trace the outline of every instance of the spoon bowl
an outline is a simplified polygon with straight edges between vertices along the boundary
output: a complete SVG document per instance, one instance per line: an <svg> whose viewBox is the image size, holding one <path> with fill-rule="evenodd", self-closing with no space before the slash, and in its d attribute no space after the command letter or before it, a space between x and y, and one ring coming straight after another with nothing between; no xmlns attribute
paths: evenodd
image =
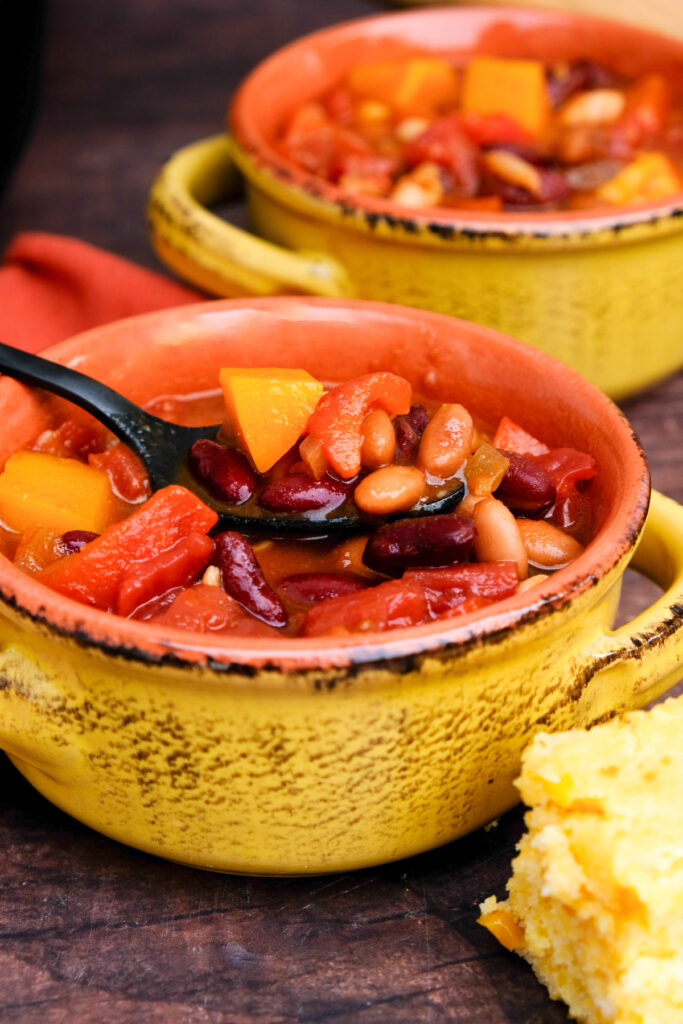
<svg viewBox="0 0 683 1024"><path fill-rule="evenodd" d="M197 494L205 503L219 514L219 528L224 529L236 528L248 533L278 535L298 534L310 536L359 532L393 517L369 520L362 517L350 501L346 501L342 509L293 514L268 512L261 509L255 500L242 506L225 504L199 483L189 470L187 456L193 444L201 439L216 439L222 424L194 427L182 426L153 415L108 386L73 369L0 343L0 371L26 384L40 387L72 402L93 415L134 451L142 461L154 491L173 483L180 483ZM464 484L459 483L455 488L406 513L401 513L402 518L450 512L464 496Z"/></svg>

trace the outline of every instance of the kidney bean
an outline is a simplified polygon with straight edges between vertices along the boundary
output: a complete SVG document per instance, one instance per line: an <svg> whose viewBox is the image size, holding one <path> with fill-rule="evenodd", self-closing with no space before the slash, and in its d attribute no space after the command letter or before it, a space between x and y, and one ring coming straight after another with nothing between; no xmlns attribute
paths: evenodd
<svg viewBox="0 0 683 1024"><path fill-rule="evenodd" d="M494 492L494 496L515 511L534 512L552 504L556 496L556 488L547 472L530 460L519 454L505 450L500 451L509 461L509 465L501 482Z"/></svg>
<svg viewBox="0 0 683 1024"><path fill-rule="evenodd" d="M614 81L614 76L609 70L591 59L576 60L568 68L563 68L561 72L554 68L550 68L547 73L547 86L552 107L558 107L571 96L580 91L601 88L606 88L612 85Z"/></svg>
<svg viewBox="0 0 683 1024"><path fill-rule="evenodd" d="M349 483L340 481L328 475L316 480L304 473L292 474L267 484L261 492L258 499L260 505L270 511L284 513L298 513L325 509L332 510L343 504L350 491Z"/></svg>
<svg viewBox="0 0 683 1024"><path fill-rule="evenodd" d="M466 559L474 543L476 531L471 519L454 514L451 515L431 516L403 520L382 526L370 537L363 553L363 562L369 568L390 576L400 576L407 568L446 566Z"/></svg>
<svg viewBox="0 0 683 1024"><path fill-rule="evenodd" d="M570 534L581 543L586 544L592 532L592 506L589 497L573 486L565 493L559 494L552 508L546 515L546 519L566 533Z"/></svg>
<svg viewBox="0 0 683 1024"><path fill-rule="evenodd" d="M512 208L540 207L565 201L570 193L570 188L565 176L562 172L548 168L537 167L538 179L537 193L533 194L526 189L505 180L489 172L487 178L487 189L502 199L505 206Z"/></svg>
<svg viewBox="0 0 683 1024"><path fill-rule="evenodd" d="M280 593L290 600L297 601L308 604L314 604L324 600L349 594L365 589L366 584L360 580L344 574L326 573L308 573L291 576L283 580L278 589Z"/></svg>
<svg viewBox="0 0 683 1024"><path fill-rule="evenodd" d="M425 407L419 403L414 403L408 413L394 418L393 422L396 441L395 461L400 464L406 464L414 462L422 434L429 420Z"/></svg>
<svg viewBox="0 0 683 1024"><path fill-rule="evenodd" d="M440 478L448 478L458 470L470 454L473 434L473 423L471 415L462 405L456 403L441 405L425 428L420 443L418 454L418 465L427 473Z"/></svg>
<svg viewBox="0 0 683 1024"><path fill-rule="evenodd" d="M429 417L426 410L425 406L420 403L414 403L406 415L409 422L418 435L421 436L429 421Z"/></svg>
<svg viewBox="0 0 683 1024"><path fill-rule="evenodd" d="M235 599L240 605L257 618L271 626L281 627L287 624L287 615L280 599L265 581L263 574L250 545L242 535L235 531L227 531L215 537L215 549L211 560L220 570L223 588L227 594Z"/></svg>
<svg viewBox="0 0 683 1024"><path fill-rule="evenodd" d="M415 459L419 445L420 437L408 421L407 417L397 417L394 421L394 428L396 441L395 450L395 460L397 464L412 464Z"/></svg>
<svg viewBox="0 0 683 1024"><path fill-rule="evenodd" d="M425 487L425 474L415 466L406 466L390 465L376 470L360 481L354 492L354 501L360 510L369 515L380 516L391 515L412 508L420 498Z"/></svg>
<svg viewBox="0 0 683 1024"><path fill-rule="evenodd" d="M235 450L208 439L201 439L193 444L188 454L188 464L192 474L215 498L230 504L241 504L251 497L255 489L255 475L246 458Z"/></svg>
<svg viewBox="0 0 683 1024"><path fill-rule="evenodd" d="M518 577L523 580L528 574L528 559L517 521L504 503L492 497L483 499L473 508L473 520L477 531L474 546L478 560L483 562L494 561L514 561L517 565Z"/></svg>
<svg viewBox="0 0 683 1024"><path fill-rule="evenodd" d="M79 552L85 545L99 536L99 534L90 531L80 530L68 531L61 536L59 542L59 547L63 550L64 554L71 554Z"/></svg>
<svg viewBox="0 0 683 1024"><path fill-rule="evenodd" d="M374 470L393 461L396 445L396 440L393 423L389 415L384 409L379 408L372 411L365 417L361 429L362 438L361 451L361 462L364 467Z"/></svg>

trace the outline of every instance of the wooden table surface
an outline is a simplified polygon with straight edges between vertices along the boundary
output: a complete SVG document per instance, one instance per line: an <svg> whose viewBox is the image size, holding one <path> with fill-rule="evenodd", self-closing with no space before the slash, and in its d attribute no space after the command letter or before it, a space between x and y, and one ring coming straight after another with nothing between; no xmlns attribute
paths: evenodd
<svg viewBox="0 0 683 1024"><path fill-rule="evenodd" d="M502 894L522 822L520 809L507 814L496 827L408 861L358 873L310 879L257 879L205 873L158 860L103 838L60 812L35 793L3 756L0 795L0 1018L4 1023L255 1024L334 1021L338 1024L466 1024L558 1024L568 1019L564 1006L552 1002L521 959L504 952L476 922L478 900L493 892ZM144 219L145 194L157 166L178 146L221 129L226 98L245 73L270 51L308 30L382 9L368 0L122 0L58 0L48 11L41 105L30 140L2 202L1 241L5 245L16 231L34 229L74 235L152 267L159 267L146 242ZM654 485L683 502L683 376L679 375L625 406L651 460ZM622 616L626 618L653 593L650 585L628 585Z"/></svg>

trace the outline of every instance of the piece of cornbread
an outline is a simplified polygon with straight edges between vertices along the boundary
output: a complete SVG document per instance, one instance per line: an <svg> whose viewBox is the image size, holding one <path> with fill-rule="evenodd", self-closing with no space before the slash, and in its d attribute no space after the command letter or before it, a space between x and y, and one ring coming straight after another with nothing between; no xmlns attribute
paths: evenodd
<svg viewBox="0 0 683 1024"><path fill-rule="evenodd" d="M565 1000L572 1016L587 1024L683 1024L683 698L675 698L646 712L635 712L591 730L538 735L525 753L518 789L530 809L526 816L527 831L519 845L505 903L490 897L481 906L481 921L509 948L514 948L526 959L554 998Z"/></svg>

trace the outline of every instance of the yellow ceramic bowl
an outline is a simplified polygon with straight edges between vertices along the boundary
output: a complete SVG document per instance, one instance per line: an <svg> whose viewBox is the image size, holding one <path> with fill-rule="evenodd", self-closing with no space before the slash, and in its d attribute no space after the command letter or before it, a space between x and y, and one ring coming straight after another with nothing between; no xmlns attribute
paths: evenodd
<svg viewBox="0 0 683 1024"><path fill-rule="evenodd" d="M416 48L441 53L492 53L554 60L591 56L628 75L661 70L683 93L683 41L579 14L533 10L457 7L391 13L334 27L304 38L271 56L249 75L235 97L229 116L231 134L198 142L178 152L161 171L153 187L148 208L152 242L160 258L187 280L216 295L278 294L296 292L399 302L459 316L508 332L568 362L613 397L620 398L659 379L683 364L683 197L608 212L545 212L535 213L414 212L382 200L343 197L337 188L309 177L277 154L271 142L285 116L303 101L325 90L353 63L399 56ZM238 171L243 176L255 237L228 224L208 209L236 190Z"/></svg>
<svg viewBox="0 0 683 1024"><path fill-rule="evenodd" d="M283 298L213 303L156 313L97 329L51 349L49 355L112 384L138 402L157 395L214 388L220 365L287 365L303 367L325 379L339 379L389 366L428 397L457 400L494 422L505 411L554 446L564 443L592 452L599 469L593 492L600 526L595 537L576 561L543 583L477 614L405 630L344 638L260 640L192 634L106 614L64 598L0 557L0 742L20 770L48 799L91 826L137 848L190 864L227 871L288 874L345 870L401 858L452 840L513 806L521 751L536 731L588 725L626 708L640 706L675 682L683 670L683 508L656 494L645 526L650 484L645 461L626 421L602 393L556 361L491 330L430 313L391 305ZM662 597L630 624L611 632L623 572L630 561L666 588ZM0 379L0 417L30 434L31 420L23 388Z"/></svg>

